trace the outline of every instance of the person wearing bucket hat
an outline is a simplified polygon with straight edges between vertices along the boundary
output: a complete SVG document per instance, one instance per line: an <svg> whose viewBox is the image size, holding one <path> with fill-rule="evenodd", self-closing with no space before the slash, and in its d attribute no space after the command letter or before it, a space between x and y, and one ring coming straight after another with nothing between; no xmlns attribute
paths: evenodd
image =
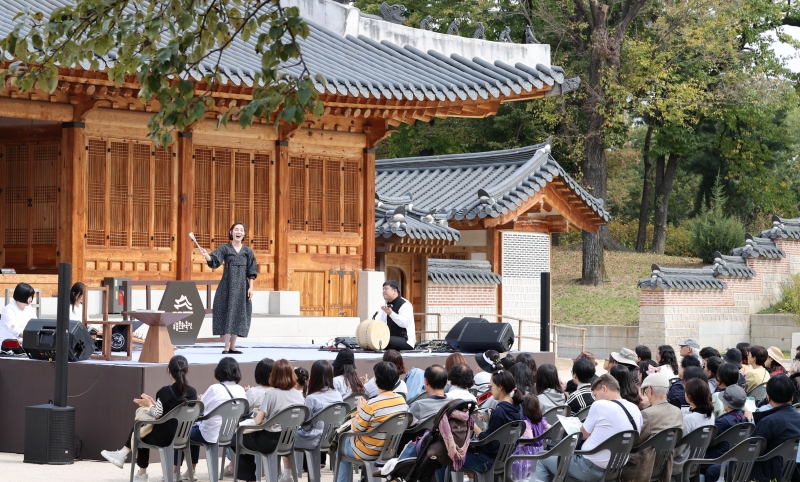
<svg viewBox="0 0 800 482"><path fill-rule="evenodd" d="M634 350L624 347L618 352L611 352L608 358L604 363L604 368L606 371L610 370L613 365L620 364L624 364L631 370L638 370L637 356Z"/></svg>
<svg viewBox="0 0 800 482"><path fill-rule="evenodd" d="M737 385L731 385L722 392L719 393L719 398L724 408L724 414L720 417L715 419L714 423L717 428L718 436L737 424L749 422L743 411L747 397L744 389ZM729 445L726 441L713 446L707 452L704 458L714 459L720 456L729 450ZM702 469L700 473L705 473Z"/></svg>
<svg viewBox="0 0 800 482"><path fill-rule="evenodd" d="M770 376L774 376L778 374L786 374L786 371L782 364L783 360L782 351L778 347L774 346L770 346L767 350L768 357L765 363L765 366L769 372Z"/></svg>
<svg viewBox="0 0 800 482"><path fill-rule="evenodd" d="M348 348L343 348L337 355L335 360L331 363L334 373L334 387L341 394L343 398L355 393L365 393L364 386L357 373L355 365L354 353Z"/></svg>
<svg viewBox="0 0 800 482"><path fill-rule="evenodd" d="M742 358L742 354L740 350L736 348L730 348L725 353L722 358L725 363L730 363L736 366L740 373L738 384L743 387L745 386L746 382L744 374L741 373L742 366L741 362Z"/></svg>

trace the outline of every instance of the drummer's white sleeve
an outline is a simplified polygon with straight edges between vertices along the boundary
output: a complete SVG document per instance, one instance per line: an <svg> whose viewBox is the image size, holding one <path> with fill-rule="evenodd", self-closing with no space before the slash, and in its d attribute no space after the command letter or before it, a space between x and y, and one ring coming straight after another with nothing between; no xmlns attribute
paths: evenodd
<svg viewBox="0 0 800 482"><path fill-rule="evenodd" d="M400 308L399 313L393 312L391 316L395 323L400 327L405 328L414 327L413 308L410 302L405 302Z"/></svg>

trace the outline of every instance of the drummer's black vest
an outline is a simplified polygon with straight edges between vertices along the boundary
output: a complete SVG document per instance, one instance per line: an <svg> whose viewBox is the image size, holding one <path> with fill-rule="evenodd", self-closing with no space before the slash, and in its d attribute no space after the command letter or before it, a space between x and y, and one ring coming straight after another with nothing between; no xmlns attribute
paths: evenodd
<svg viewBox="0 0 800 482"><path fill-rule="evenodd" d="M387 315L387 322L390 332L390 336L397 336L401 337L406 340L408 340L407 330L397 325L391 317L391 315ZM400 296L399 295L396 299L386 304L390 307L394 313L399 313L400 308L408 301Z"/></svg>

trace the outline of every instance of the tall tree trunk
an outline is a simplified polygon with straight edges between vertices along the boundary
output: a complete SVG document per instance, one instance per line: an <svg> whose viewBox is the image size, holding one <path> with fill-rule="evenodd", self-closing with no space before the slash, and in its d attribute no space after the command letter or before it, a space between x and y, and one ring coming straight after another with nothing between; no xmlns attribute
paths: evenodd
<svg viewBox="0 0 800 482"><path fill-rule="evenodd" d="M649 219L652 189L652 162L650 158L650 151L653 128L652 126L648 126L645 138L643 151L644 173L643 191L640 208L638 229L636 247L636 251L640 253L645 253L647 233L647 227Z"/></svg>
<svg viewBox="0 0 800 482"><path fill-rule="evenodd" d="M674 154L670 154L668 160L662 155L657 158L656 175L656 201L654 217L654 233L652 247L652 252L659 254L664 254L666 242L666 232L668 208L670 198L680 156Z"/></svg>
<svg viewBox="0 0 800 482"><path fill-rule="evenodd" d="M606 166L605 147L603 137L603 129L604 119L597 94L589 94L595 98L595 108L590 112L587 125L587 131L585 145L585 156L583 164L583 184L594 197L605 200L606 194L607 173ZM601 285L605 279L603 244L600 231L596 234L584 231L582 241L582 285Z"/></svg>

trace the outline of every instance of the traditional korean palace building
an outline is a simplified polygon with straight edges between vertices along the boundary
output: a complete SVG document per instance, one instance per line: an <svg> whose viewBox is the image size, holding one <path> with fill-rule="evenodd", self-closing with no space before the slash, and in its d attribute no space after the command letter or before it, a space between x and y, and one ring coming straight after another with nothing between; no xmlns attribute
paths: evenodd
<svg viewBox="0 0 800 482"><path fill-rule="evenodd" d="M449 117L483 117L495 114L501 103L559 95L577 87L580 79L566 79L562 69L550 63L550 45L509 43L449 35L403 25L327 0L282 0L283 5L297 5L312 31L300 49L312 75L320 74L325 82L314 81L326 108L322 117L275 130L269 122L217 130L217 118L231 106L244 105L251 99L254 71L261 65L252 45L238 40L222 54L223 81L212 89L217 108L167 146L158 147L148 138L147 121L157 106L139 101L139 87L133 75L120 87L108 80L104 68L92 71L89 65L62 66L56 90L51 94L40 90L24 93L7 83L0 91L0 267L15 269L18 274L0 276L0 287L6 289L23 280L53 295L58 262L72 262L74 280L98 287L104 277L128 277L134 280L206 280L219 278L194 251L188 234L193 231L202 246L213 248L227 242L228 229L235 220L247 224L247 241L258 259L257 291L299 291L301 314L319 316L355 316L361 277L377 269L401 280L419 308L434 309L436 296L445 297L445 286L475 292L485 306L509 313L523 313L537 301L526 281L550 266L548 234L572 229L594 230L608 218L600 203L578 186L551 157L547 145L491 153L375 161L375 145L400 124ZM27 7L47 14L55 8L72 3L67 0L7 0L0 9L0 35L7 36L15 14ZM16 59L6 51L0 55L4 68ZM199 72L193 74L199 92L207 89Z"/></svg>

